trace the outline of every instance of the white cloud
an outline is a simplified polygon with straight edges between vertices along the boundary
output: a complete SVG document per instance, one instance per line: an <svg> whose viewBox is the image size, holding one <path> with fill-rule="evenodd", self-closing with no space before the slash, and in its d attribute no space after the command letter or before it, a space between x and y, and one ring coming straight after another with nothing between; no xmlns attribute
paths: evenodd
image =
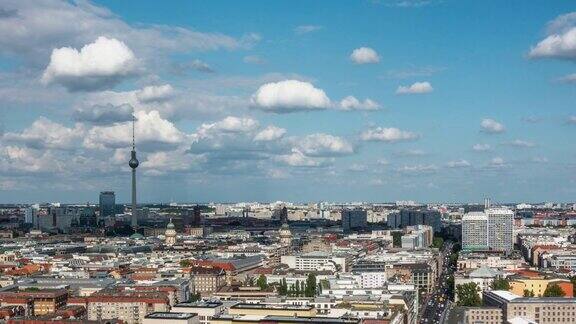
<svg viewBox="0 0 576 324"><path fill-rule="evenodd" d="M503 133L505 130L505 126L502 124L493 119L487 118L482 120L480 125L481 127L482 132L493 134Z"/></svg>
<svg viewBox="0 0 576 324"><path fill-rule="evenodd" d="M551 58L575 60L576 58L576 27L572 27L572 28L555 33L548 36L531 49L529 53L529 58Z"/></svg>
<svg viewBox="0 0 576 324"><path fill-rule="evenodd" d="M491 146L488 144L474 144L472 148L474 151L481 152L489 151L491 150Z"/></svg>
<svg viewBox="0 0 576 324"><path fill-rule="evenodd" d="M253 95L251 99L253 106L264 111L282 113L306 110L316 110L329 108L331 104L330 100L322 89L316 88L310 83L296 80L284 80L284 81L268 83L261 86Z"/></svg>
<svg viewBox="0 0 576 324"><path fill-rule="evenodd" d="M254 141L273 141L282 138L286 132L286 129L278 127L272 125L263 129L257 133L254 137Z"/></svg>
<svg viewBox="0 0 576 324"><path fill-rule="evenodd" d="M104 37L99 37L96 41L85 46L79 51L73 48L65 47L53 50L49 64L42 76L41 81L45 84L51 84L55 83L60 84L65 87L70 91L90 91L99 90L111 87L119 83L122 79L135 73L137 62L133 52L121 41Z"/></svg>
<svg viewBox="0 0 576 324"><path fill-rule="evenodd" d="M198 128L197 133L199 137L210 137L224 133L246 133L255 131L259 126L258 121L250 118L244 118L229 116L219 121L214 123L207 123L203 124Z"/></svg>
<svg viewBox="0 0 576 324"><path fill-rule="evenodd" d="M379 159L375 162L379 165L388 165L389 163L390 162L386 159L383 158Z"/></svg>
<svg viewBox="0 0 576 324"><path fill-rule="evenodd" d="M576 83L576 73L571 73L573 74L570 74L560 78L561 79L557 80L563 83Z"/></svg>
<svg viewBox="0 0 576 324"><path fill-rule="evenodd" d="M576 124L576 116L569 116L567 122L568 120L568 123L572 124Z"/></svg>
<svg viewBox="0 0 576 324"><path fill-rule="evenodd" d="M146 151L171 150L186 142L187 135L176 128L173 123L160 117L159 111L152 111L148 112L142 111L135 112L136 120L135 126L136 144L140 150ZM130 147L132 138L132 124L129 122L106 127L96 126L89 130L84 140L84 146L93 149Z"/></svg>
<svg viewBox="0 0 576 324"><path fill-rule="evenodd" d="M168 84L157 86L147 86L140 90L136 91L136 97L140 102L145 103L163 102L171 98L175 94L173 87Z"/></svg>
<svg viewBox="0 0 576 324"><path fill-rule="evenodd" d="M350 56L350 59L356 64L374 64L379 62L380 58L378 54L374 49L367 47L361 47L356 49L355 49Z"/></svg>
<svg viewBox="0 0 576 324"><path fill-rule="evenodd" d="M460 160L450 161L446 165L450 168L461 168L470 167L471 165L467 160L461 159Z"/></svg>
<svg viewBox="0 0 576 324"><path fill-rule="evenodd" d="M437 171L438 169L437 165L432 164L428 164L430 165L421 165L403 166L397 169L398 172L412 174L433 173Z"/></svg>
<svg viewBox="0 0 576 324"><path fill-rule="evenodd" d="M378 141L394 143L394 142L415 140L419 138L418 134L408 131L404 131L397 128L387 128L377 127L364 131L361 135L361 139L365 141Z"/></svg>
<svg viewBox="0 0 576 324"><path fill-rule="evenodd" d="M505 160L503 158L499 157L495 157L490 161L490 165L494 167L501 167L505 165Z"/></svg>
<svg viewBox="0 0 576 324"><path fill-rule="evenodd" d="M548 163L548 158L539 156L532 158L532 162L537 163Z"/></svg>
<svg viewBox="0 0 576 324"><path fill-rule="evenodd" d="M224 49L232 50L250 47L261 39L259 35L251 33L246 34L240 38L235 38L219 33L205 33L183 27L157 24L151 25L137 22L133 25L128 24L117 15L106 8L95 5L87 1L74 1L44 0L38 1L4 0L1 5L16 13L12 16L0 20L0 52L22 58L42 65L53 48L53 44L65 44L69 46L78 47L94 40L99 36L104 36L121 40L138 53L152 59L158 59L159 53L174 52L206 51Z"/></svg>
<svg viewBox="0 0 576 324"><path fill-rule="evenodd" d="M243 61L244 63L261 65L266 63L266 60L261 57L257 55L248 55L243 58Z"/></svg>
<svg viewBox="0 0 576 324"><path fill-rule="evenodd" d="M185 65L197 71L207 73L213 73L215 72L210 65L203 61L198 59L196 59Z"/></svg>
<svg viewBox="0 0 576 324"><path fill-rule="evenodd" d="M358 172L363 172L367 170L367 167L365 165L361 164L353 163L355 164L350 165L348 168L349 171Z"/></svg>
<svg viewBox="0 0 576 324"><path fill-rule="evenodd" d="M304 153L294 148L290 154L276 156L274 159L277 161L290 166L297 167L318 167L323 165L323 160L316 158L307 157Z"/></svg>
<svg viewBox="0 0 576 324"><path fill-rule="evenodd" d="M74 119L80 122L86 122L99 125L111 124L116 123L129 121L132 119L133 109L131 105L127 104L116 106L109 104L104 105L95 105L91 107L78 108L73 112Z"/></svg>
<svg viewBox="0 0 576 324"><path fill-rule="evenodd" d="M6 133L2 138L7 141L11 142L24 144L28 147L36 149L61 149L65 150L72 149L76 146L84 134L84 129L82 125L78 124L73 128L68 128L63 125L54 122L44 117L41 117L33 122L31 126L25 129L20 133Z"/></svg>
<svg viewBox="0 0 576 324"><path fill-rule="evenodd" d="M294 28L294 32L299 35L310 33L312 32L321 30L324 27L317 25L301 25Z"/></svg>
<svg viewBox="0 0 576 324"><path fill-rule="evenodd" d="M433 91L433 88L429 82L416 82L409 86L399 86L396 91L396 94L422 94L429 93Z"/></svg>
<svg viewBox="0 0 576 324"><path fill-rule="evenodd" d="M340 109L349 111L352 110L377 110L381 107L378 103L370 99L366 99L362 102L353 96L348 96L340 101L339 106Z"/></svg>
<svg viewBox="0 0 576 324"><path fill-rule="evenodd" d="M309 156L333 156L348 155L354 153L354 149L353 145L343 138L327 134L318 133L316 134L311 134L297 140L297 146L299 151Z"/></svg>
<svg viewBox="0 0 576 324"><path fill-rule="evenodd" d="M530 148L535 146L536 145L532 142L517 139L507 143L505 143L511 146L527 148Z"/></svg>

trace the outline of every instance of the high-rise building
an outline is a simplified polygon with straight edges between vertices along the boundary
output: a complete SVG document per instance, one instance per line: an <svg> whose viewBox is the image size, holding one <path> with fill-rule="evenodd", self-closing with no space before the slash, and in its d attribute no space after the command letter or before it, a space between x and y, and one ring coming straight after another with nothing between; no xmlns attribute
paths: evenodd
<svg viewBox="0 0 576 324"><path fill-rule="evenodd" d="M342 227L345 232L349 232L353 230L361 230L367 228L367 210L355 209L351 210L347 209L341 210L341 217Z"/></svg>
<svg viewBox="0 0 576 324"><path fill-rule="evenodd" d="M462 248L466 250L484 250L488 249L487 231L488 229L488 219L487 215L483 212L471 212L464 215L462 219Z"/></svg>
<svg viewBox="0 0 576 324"><path fill-rule="evenodd" d="M488 218L488 244L490 249L499 251L508 252L513 251L513 232L514 212L508 209L502 208L491 208L486 211Z"/></svg>
<svg viewBox="0 0 576 324"><path fill-rule="evenodd" d="M407 209L403 209L398 213L392 213L388 215L387 225L391 228L404 228L408 226L425 225L431 226L435 232L441 232L441 215L439 211L435 210L425 210Z"/></svg>
<svg viewBox="0 0 576 324"><path fill-rule="evenodd" d="M504 252L509 252L513 250L513 222L514 214L511 210L503 208L490 208L482 212L471 212L464 215L462 221L462 245L463 249L470 250L486 249Z"/></svg>
<svg viewBox="0 0 576 324"><path fill-rule="evenodd" d="M115 213L115 193L112 191L102 191L104 192L100 192L99 201L100 217L106 217L113 216Z"/></svg>

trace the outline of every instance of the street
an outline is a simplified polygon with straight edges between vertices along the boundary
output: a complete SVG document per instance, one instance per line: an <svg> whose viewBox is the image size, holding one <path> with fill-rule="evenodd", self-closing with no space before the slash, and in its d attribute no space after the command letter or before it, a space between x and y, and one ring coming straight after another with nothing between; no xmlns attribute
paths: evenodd
<svg viewBox="0 0 576 324"><path fill-rule="evenodd" d="M424 324L434 324L443 323L445 319L446 311L450 304L448 281L448 279L454 271L454 266L450 264L450 256L453 244L452 242L446 242L442 249L443 266L438 280L436 286L431 295L427 296L425 300L422 302L422 306L420 310L420 318L419 323Z"/></svg>

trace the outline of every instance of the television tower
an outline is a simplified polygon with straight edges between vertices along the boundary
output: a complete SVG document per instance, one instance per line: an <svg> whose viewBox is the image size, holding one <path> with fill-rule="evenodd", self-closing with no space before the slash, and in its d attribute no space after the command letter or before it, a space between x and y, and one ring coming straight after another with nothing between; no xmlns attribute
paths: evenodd
<svg viewBox="0 0 576 324"><path fill-rule="evenodd" d="M136 169L139 164L139 162L136 156L135 143L135 117L133 114L132 123L132 145L131 158L129 162L129 165L132 170L132 198L131 200L132 208L131 225L134 230L136 230L138 226L137 212L136 191Z"/></svg>

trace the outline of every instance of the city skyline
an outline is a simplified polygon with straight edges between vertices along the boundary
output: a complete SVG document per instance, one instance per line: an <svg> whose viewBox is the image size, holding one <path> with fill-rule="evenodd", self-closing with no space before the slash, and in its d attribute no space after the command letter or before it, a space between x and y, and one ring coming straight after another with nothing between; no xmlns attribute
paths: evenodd
<svg viewBox="0 0 576 324"><path fill-rule="evenodd" d="M138 202L355 201L481 202L485 196L500 202L574 202L576 157L571 139L576 130L574 61L576 57L576 14L569 0L551 3L393 0L345 2L325 6L325 2L276 2L248 1L231 6L229 1L184 4L128 1L4 1L0 5L0 196L0 203L57 201L65 203L96 202L100 191L115 191L117 202L130 202L130 151L132 147L132 117L136 117L136 146L138 150ZM71 29L71 21L80 23Z"/></svg>

